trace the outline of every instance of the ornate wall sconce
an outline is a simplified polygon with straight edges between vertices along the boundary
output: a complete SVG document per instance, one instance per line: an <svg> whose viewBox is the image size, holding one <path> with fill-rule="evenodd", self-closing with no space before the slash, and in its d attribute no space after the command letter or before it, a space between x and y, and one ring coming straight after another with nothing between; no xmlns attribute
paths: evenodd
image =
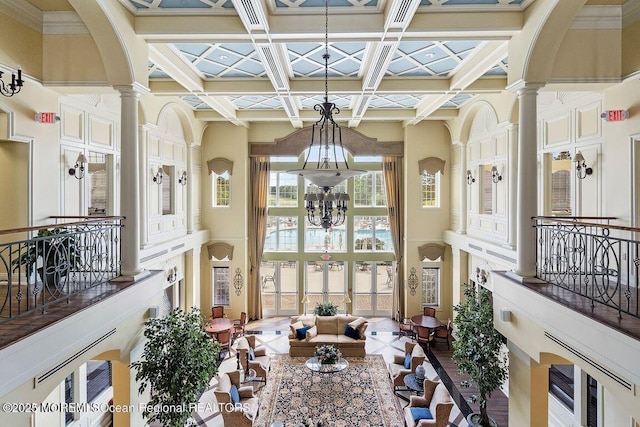
<svg viewBox="0 0 640 427"><path fill-rule="evenodd" d="M492 178L492 182L495 183L497 183L502 180L502 175L500 174L499 173L497 168L494 164L491 169Z"/></svg>
<svg viewBox="0 0 640 427"><path fill-rule="evenodd" d="M183 186L185 186L187 183L187 173L188 172L184 171L183 172L179 179L178 178L178 183Z"/></svg>
<svg viewBox="0 0 640 427"><path fill-rule="evenodd" d="M242 276L240 268L236 268L233 282L236 294L238 297L241 293L241 292L243 285L243 276Z"/></svg>
<svg viewBox="0 0 640 427"><path fill-rule="evenodd" d="M484 269L480 269L478 266L476 269L476 282L480 284L481 285L485 285L487 281L487 278L488 274Z"/></svg>
<svg viewBox="0 0 640 427"><path fill-rule="evenodd" d="M583 155L579 151L575 154L574 161L576 164L576 174L579 179L583 179L587 176L593 174L593 169L587 166Z"/></svg>
<svg viewBox="0 0 640 427"><path fill-rule="evenodd" d="M412 267L410 270L410 272L409 276L407 280L407 284L410 290L410 293L413 297L416 293L416 290L419 284L419 280L416 273L416 269Z"/></svg>
<svg viewBox="0 0 640 427"><path fill-rule="evenodd" d="M159 167L157 172L156 173L153 177L153 182L154 182L159 185L161 185L163 181L164 174L163 169L162 167Z"/></svg>
<svg viewBox="0 0 640 427"><path fill-rule="evenodd" d="M175 282L177 278L177 268L178 267L174 266L167 272L167 277L166 277L168 282L171 283Z"/></svg>
<svg viewBox="0 0 640 427"><path fill-rule="evenodd" d="M472 185L475 181L475 179L472 175L471 171L469 170L467 170L467 176L466 174L467 183L468 185Z"/></svg>
<svg viewBox="0 0 640 427"><path fill-rule="evenodd" d="M6 97L10 97L19 92L23 86L24 80L22 80L22 72L20 67L18 67L17 72L17 79L16 74L12 72L12 78L11 83L5 84L4 80L1 79L4 73L3 71L0 71L0 93Z"/></svg>
<svg viewBox="0 0 640 427"><path fill-rule="evenodd" d="M88 163L86 158L82 152L78 156L75 165L68 170L69 175L73 176L77 179L83 179L85 175L86 164Z"/></svg>

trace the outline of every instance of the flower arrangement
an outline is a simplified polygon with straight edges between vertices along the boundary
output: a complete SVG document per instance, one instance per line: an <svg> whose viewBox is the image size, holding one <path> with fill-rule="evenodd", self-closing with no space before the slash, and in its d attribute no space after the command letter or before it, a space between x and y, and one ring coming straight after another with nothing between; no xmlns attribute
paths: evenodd
<svg viewBox="0 0 640 427"><path fill-rule="evenodd" d="M319 360L321 364L335 364L342 356L341 352L334 346L325 344L326 345L317 346L314 355Z"/></svg>

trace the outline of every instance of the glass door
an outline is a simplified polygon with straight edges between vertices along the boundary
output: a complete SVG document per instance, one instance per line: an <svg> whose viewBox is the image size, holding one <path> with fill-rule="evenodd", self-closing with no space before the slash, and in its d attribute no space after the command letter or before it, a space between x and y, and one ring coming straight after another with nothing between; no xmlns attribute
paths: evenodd
<svg viewBox="0 0 640 427"><path fill-rule="evenodd" d="M345 262L341 261L306 261L306 290L309 301L306 308L307 313L312 313L317 304L325 302L330 302L336 305L341 312L346 312L345 296L347 291L347 284Z"/></svg>
<svg viewBox="0 0 640 427"><path fill-rule="evenodd" d="M262 290L262 301L263 315L268 316L291 315L297 314L298 300L297 283L297 262L293 261L264 261L260 268L260 283Z"/></svg>
<svg viewBox="0 0 640 427"><path fill-rule="evenodd" d="M354 285L353 308L354 314L362 316L391 317L393 304L393 289L395 273L394 262L373 262L357 261L354 266Z"/></svg>

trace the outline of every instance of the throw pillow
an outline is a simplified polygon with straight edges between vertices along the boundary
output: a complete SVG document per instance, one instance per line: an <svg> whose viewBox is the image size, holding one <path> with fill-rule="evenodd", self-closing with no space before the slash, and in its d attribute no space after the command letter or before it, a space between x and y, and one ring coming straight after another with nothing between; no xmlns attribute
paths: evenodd
<svg viewBox="0 0 640 427"><path fill-rule="evenodd" d="M428 407L410 407L411 413L414 420L414 421L418 422L419 420L426 419L433 419L433 417Z"/></svg>
<svg viewBox="0 0 640 427"><path fill-rule="evenodd" d="M240 398L238 389L237 389L236 385L232 385L230 391L230 395L231 403L235 405L236 404L240 402Z"/></svg>
<svg viewBox="0 0 640 427"><path fill-rule="evenodd" d="M404 368L406 369L410 369L411 367L411 361L412 355L409 353L407 353L404 360Z"/></svg>
<svg viewBox="0 0 640 427"><path fill-rule="evenodd" d="M348 323L345 327L344 335L353 339L358 340L360 339L360 335L358 330L353 328Z"/></svg>
<svg viewBox="0 0 640 427"><path fill-rule="evenodd" d="M366 318L360 317L348 324L354 329L358 329L363 324L367 322Z"/></svg>
<svg viewBox="0 0 640 427"><path fill-rule="evenodd" d="M250 361L255 360L255 353L253 348L251 347L250 346L248 351L249 359Z"/></svg>
<svg viewBox="0 0 640 427"><path fill-rule="evenodd" d="M291 335L296 336L296 330L300 328L304 327L304 325L302 321L298 321L290 325L290 327Z"/></svg>
<svg viewBox="0 0 640 427"><path fill-rule="evenodd" d="M316 326L312 326L306 333L306 340L308 341L317 336L318 332L317 333L317 328Z"/></svg>
<svg viewBox="0 0 640 427"><path fill-rule="evenodd" d="M304 340L306 337L306 333L310 328L311 330L311 326L306 326L296 329L296 338L299 340Z"/></svg>

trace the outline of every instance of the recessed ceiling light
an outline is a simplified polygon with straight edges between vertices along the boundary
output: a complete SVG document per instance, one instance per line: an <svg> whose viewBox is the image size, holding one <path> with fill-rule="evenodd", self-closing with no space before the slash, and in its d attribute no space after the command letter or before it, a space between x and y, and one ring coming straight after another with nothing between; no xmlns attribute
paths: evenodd
<svg viewBox="0 0 640 427"><path fill-rule="evenodd" d="M435 57L435 53L431 52L429 52L425 54L426 59L427 58L431 58Z"/></svg>
<svg viewBox="0 0 640 427"><path fill-rule="evenodd" d="M228 59L228 56L226 55L220 55L219 58L220 60L224 60Z"/></svg>

